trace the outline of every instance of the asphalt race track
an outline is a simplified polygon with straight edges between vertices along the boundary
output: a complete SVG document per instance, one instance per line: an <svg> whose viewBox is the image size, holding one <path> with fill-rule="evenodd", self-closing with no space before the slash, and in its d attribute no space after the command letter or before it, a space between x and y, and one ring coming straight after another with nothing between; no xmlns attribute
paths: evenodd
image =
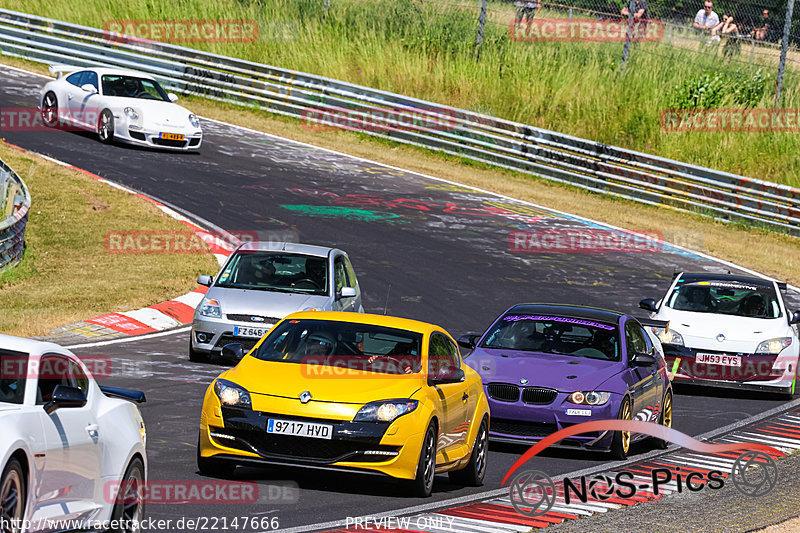
<svg viewBox="0 0 800 533"><path fill-rule="evenodd" d="M509 249L509 233L515 230L585 228L587 222L499 197L230 126L203 121L204 141L200 154L178 154L99 144L94 135L59 131L1 133L8 142L51 156L138 190L197 215L229 231L295 232L301 242L340 247L350 254L364 292L364 309L439 323L454 335L479 331L510 305L523 301L561 302L606 307L637 313L637 302L644 297L660 297L676 269L725 271L729 268L691 253L670 249L640 253L518 253ZM195 451L202 395L221 367L189 363L187 353L188 333L183 331L158 337L73 350L79 355L109 355L116 366L109 384L144 390L149 398L142 411L148 426L148 450L151 480L202 480L195 467ZM300 489L295 502L264 501L257 505L149 505L148 515L156 518L262 516L277 516L282 529L383 512L497 488L505 472L525 448L492 445L485 488L478 490L449 485L446 476L438 477L431 500L403 497L392 480L327 472L287 470L239 470L237 478L270 485L284 479L298 483ZM675 428L694 436L779 405L785 401L764 395L680 390L675 400ZM6 68L0 94L0 107L35 107L42 78ZM535 459L533 466L554 475L606 462L604 454L553 451ZM799 308L800 300L792 296L789 308ZM645 446L633 450L633 455L650 450Z"/></svg>

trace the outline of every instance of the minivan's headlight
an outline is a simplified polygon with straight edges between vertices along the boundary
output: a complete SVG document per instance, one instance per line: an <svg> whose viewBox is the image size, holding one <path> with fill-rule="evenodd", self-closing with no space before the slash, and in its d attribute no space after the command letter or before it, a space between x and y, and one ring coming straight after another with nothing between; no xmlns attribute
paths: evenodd
<svg viewBox="0 0 800 533"><path fill-rule="evenodd" d="M221 318L222 316L220 303L216 300L212 299L204 299L201 303L199 314L202 316L214 318Z"/></svg>
<svg viewBox="0 0 800 533"><path fill-rule="evenodd" d="M125 114L132 120L135 121L139 119L139 115L137 111L133 108L131 107L125 107L124 110Z"/></svg>
<svg viewBox="0 0 800 533"><path fill-rule="evenodd" d="M200 122L198 117L194 114L189 114L188 120L193 127L198 128L200 127Z"/></svg>
<svg viewBox="0 0 800 533"><path fill-rule="evenodd" d="M653 328L653 332L657 335L660 341L665 344L670 344L675 345L682 346L684 345L684 341L681 335L677 332L673 330L666 328Z"/></svg>
<svg viewBox="0 0 800 533"><path fill-rule="evenodd" d="M791 337L784 337L782 338L776 338L761 342L758 346L755 353L764 354L778 354L784 349L791 345L792 339Z"/></svg>
<svg viewBox="0 0 800 533"><path fill-rule="evenodd" d="M363 406L355 416L354 421L359 422L390 422L403 415L412 412L418 405L418 401L407 399L400 399L398 400L388 400L372 402Z"/></svg>
<svg viewBox="0 0 800 533"><path fill-rule="evenodd" d="M241 407L251 409L252 407L251 399L248 391L242 387L232 382L221 379L217 379L214 384L214 390L223 405Z"/></svg>

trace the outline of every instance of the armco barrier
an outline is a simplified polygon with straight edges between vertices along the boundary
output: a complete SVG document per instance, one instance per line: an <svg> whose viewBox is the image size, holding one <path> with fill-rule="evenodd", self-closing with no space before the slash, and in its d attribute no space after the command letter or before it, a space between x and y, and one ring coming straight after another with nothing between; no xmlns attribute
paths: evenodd
<svg viewBox="0 0 800 533"><path fill-rule="evenodd" d="M800 189L762 181L615 147L493 117L331 79L209 53L175 45L122 37L97 29L0 9L0 50L2 54L50 64L59 63L82 67L95 65L131 68L152 74L169 90L263 108L275 113L307 120L321 116L346 116L349 123L374 124L375 116L392 117L397 127L354 127L369 134L455 155L641 203L694 212L724 220L740 220L800 236ZM418 124L420 115L427 117L424 125Z"/></svg>
<svg viewBox="0 0 800 533"><path fill-rule="evenodd" d="M21 259L24 247L24 235L31 203L31 198L27 187L18 175L2 161L0 161L0 272L14 265Z"/></svg>

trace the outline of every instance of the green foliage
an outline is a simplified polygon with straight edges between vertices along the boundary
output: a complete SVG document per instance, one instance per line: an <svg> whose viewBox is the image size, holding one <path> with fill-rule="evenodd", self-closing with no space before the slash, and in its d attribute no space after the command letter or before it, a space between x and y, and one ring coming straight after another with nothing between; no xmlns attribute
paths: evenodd
<svg viewBox="0 0 800 533"><path fill-rule="evenodd" d="M750 76L740 71L729 73L717 72L713 73L709 72L690 78L679 84L675 85L671 94L671 107L675 109L710 109L732 104L749 108L755 107L762 101L771 77L759 69Z"/></svg>

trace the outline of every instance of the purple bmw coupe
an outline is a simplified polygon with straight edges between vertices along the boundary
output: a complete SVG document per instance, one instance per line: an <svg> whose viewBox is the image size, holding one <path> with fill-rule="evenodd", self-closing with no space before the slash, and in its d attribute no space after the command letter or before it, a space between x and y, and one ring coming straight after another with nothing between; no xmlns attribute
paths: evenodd
<svg viewBox="0 0 800 533"><path fill-rule="evenodd" d="M542 304L520 304L510 308L497 319L483 335L464 335L457 340L462 347L473 350L464 361L481 375L491 409L490 440L531 444L562 428L582 422L605 419L632 419L656 422L669 427L672 422L672 391L660 342L635 317L606 310L577 306ZM647 437L626 432L602 432L591 434L581 434L561 441L559 446L573 446L610 451L615 458L625 459L633 441ZM656 441L658 446L665 447L666 442Z"/></svg>

